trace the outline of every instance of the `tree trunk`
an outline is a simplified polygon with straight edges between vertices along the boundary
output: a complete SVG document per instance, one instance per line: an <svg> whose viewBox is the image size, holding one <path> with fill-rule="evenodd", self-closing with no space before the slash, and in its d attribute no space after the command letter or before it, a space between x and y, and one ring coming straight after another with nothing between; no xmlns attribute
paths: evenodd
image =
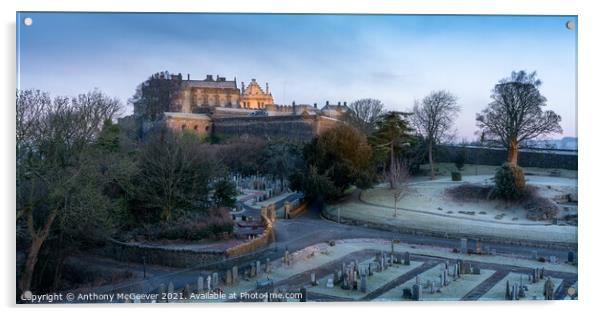
<svg viewBox="0 0 602 316"><path fill-rule="evenodd" d="M50 229L58 213L58 210L54 209L48 215L43 228L39 231L35 230L32 210L28 210L28 230L31 236L31 246L26 261L23 273L20 282L20 286L22 293L31 290L32 279L40 250L43 244L49 235Z"/></svg>
<svg viewBox="0 0 602 316"><path fill-rule="evenodd" d="M391 174L395 171L393 171L395 161L394 152L394 145L392 141L390 145L391 146L390 151L390 164L389 171ZM390 189L394 189L395 188L395 184L392 176L390 176L389 179L390 185Z"/></svg>
<svg viewBox="0 0 602 316"><path fill-rule="evenodd" d="M432 151L432 146L433 148L432 142L429 142L428 147L428 151L430 170L430 176L432 181L435 177L434 168L433 156Z"/></svg>
<svg viewBox="0 0 602 316"><path fill-rule="evenodd" d="M31 291L31 286L33 275L34 270L38 259L38 255L42 245L43 241L38 238L32 240L29 252L28 254L20 284L22 293L26 291Z"/></svg>
<svg viewBox="0 0 602 316"><path fill-rule="evenodd" d="M518 153L518 142L516 139L512 139L509 145L508 149L508 153L507 162L511 164L516 166L517 165Z"/></svg>

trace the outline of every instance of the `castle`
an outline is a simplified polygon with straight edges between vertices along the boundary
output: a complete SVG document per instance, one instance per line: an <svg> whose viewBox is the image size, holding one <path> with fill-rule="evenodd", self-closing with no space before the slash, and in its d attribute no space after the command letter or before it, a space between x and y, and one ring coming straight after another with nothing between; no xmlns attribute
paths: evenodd
<svg viewBox="0 0 602 316"><path fill-rule="evenodd" d="M260 137L286 137L298 140L306 140L337 124L348 110L346 102L332 105L326 100L326 105L319 109L317 103L313 105L303 104L280 105L275 103L266 82L264 91L255 78L246 86L242 81L239 89L236 78L228 81L225 77L208 75L202 80L191 80L189 74L186 79L182 80L181 88L173 102L175 111L165 113L165 124L173 130L190 130L202 135L213 133L229 136L253 135Z"/></svg>

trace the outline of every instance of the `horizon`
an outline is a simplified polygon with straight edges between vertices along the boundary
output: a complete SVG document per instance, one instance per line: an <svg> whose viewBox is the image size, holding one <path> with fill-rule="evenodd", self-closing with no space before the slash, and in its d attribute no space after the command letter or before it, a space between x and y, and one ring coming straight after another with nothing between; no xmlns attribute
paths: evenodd
<svg viewBox="0 0 602 316"><path fill-rule="evenodd" d="M379 98L388 110L408 111L415 101L435 90L447 90L456 95L462 110L456 122L457 139L474 139L476 113L487 106L492 87L515 70L536 71L543 83L540 90L548 100L546 110L552 110L561 115L562 134L548 135L548 140L577 136L576 69L577 27L570 30L564 26L567 21L577 22L577 16L407 15L269 14L170 13L85 13L17 12L17 22L26 16L34 19L31 27L17 23L17 89L41 89L54 96L84 93L95 88L122 101L126 115L133 111L128 101L138 85L154 73L164 70L202 80L206 74L218 75L247 84L254 77L263 88L268 81L276 104L301 104L350 102L362 98Z"/></svg>

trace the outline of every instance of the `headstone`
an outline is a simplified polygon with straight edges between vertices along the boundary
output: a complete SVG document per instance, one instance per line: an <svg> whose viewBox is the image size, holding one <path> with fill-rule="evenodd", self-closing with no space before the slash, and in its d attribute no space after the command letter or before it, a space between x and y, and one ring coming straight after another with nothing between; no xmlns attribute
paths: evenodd
<svg viewBox="0 0 602 316"><path fill-rule="evenodd" d="M472 274L480 275L481 273L480 267L476 266L474 266L472 270Z"/></svg>
<svg viewBox="0 0 602 316"><path fill-rule="evenodd" d="M239 276L238 273L238 266L234 265L232 268L232 282L237 284Z"/></svg>
<svg viewBox="0 0 602 316"><path fill-rule="evenodd" d="M405 252L404 255L404 265L410 265L411 261L410 263L410 254L409 252Z"/></svg>
<svg viewBox="0 0 602 316"><path fill-rule="evenodd" d="M212 288L212 276L207 276L207 291L211 292Z"/></svg>
<svg viewBox="0 0 602 316"><path fill-rule="evenodd" d="M467 252L467 239L465 238L461 238L460 243L461 253L466 254Z"/></svg>
<svg viewBox="0 0 602 316"><path fill-rule="evenodd" d="M166 294L166 287L164 283L161 283L159 287L158 293L162 295L159 295L159 300L161 300L162 301L164 296L163 295L165 292Z"/></svg>
<svg viewBox="0 0 602 316"><path fill-rule="evenodd" d="M204 292L204 280L203 276L199 276L197 280L197 292L200 293Z"/></svg>
<svg viewBox="0 0 602 316"><path fill-rule="evenodd" d="M302 287L300 291L301 295L300 300L300 302L307 302L307 289L304 287Z"/></svg>
<svg viewBox="0 0 602 316"><path fill-rule="evenodd" d="M422 300L422 288L420 284L414 284L412 287L412 299L416 301L418 301Z"/></svg>
<svg viewBox="0 0 602 316"><path fill-rule="evenodd" d="M544 296L545 300L554 300L554 290L555 286L553 282L549 276L544 285Z"/></svg>
<svg viewBox="0 0 602 316"><path fill-rule="evenodd" d="M261 274L261 263L258 259L256 262L256 273L259 277Z"/></svg>
<svg viewBox="0 0 602 316"><path fill-rule="evenodd" d="M267 273L271 273L270 259L268 258L266 258L265 268L265 272Z"/></svg>
<svg viewBox="0 0 602 316"><path fill-rule="evenodd" d="M256 266L252 264L251 263L250 272L250 277L255 277L256 275Z"/></svg>
<svg viewBox="0 0 602 316"><path fill-rule="evenodd" d="M364 293L367 291L367 279L366 275L362 275L361 277L360 286L360 290L363 294Z"/></svg>
<svg viewBox="0 0 602 316"><path fill-rule="evenodd" d="M287 250L285 250L284 259L283 257L283 262L285 265L289 265L289 251Z"/></svg>
<svg viewBox="0 0 602 316"><path fill-rule="evenodd" d="M226 273L226 277L225 284L228 285L232 284L232 270L228 269Z"/></svg>
<svg viewBox="0 0 602 316"><path fill-rule="evenodd" d="M212 276L212 280L213 284L212 282L213 287L211 288L215 288L219 286L219 274L216 272L214 272Z"/></svg>
<svg viewBox="0 0 602 316"><path fill-rule="evenodd" d="M334 286L334 279L332 278L328 278L326 285L327 288L333 288Z"/></svg>
<svg viewBox="0 0 602 316"><path fill-rule="evenodd" d="M412 294L412 289L408 288L404 288L402 292L402 298L408 299L412 299L413 295Z"/></svg>
<svg viewBox="0 0 602 316"><path fill-rule="evenodd" d="M186 284L182 292L182 294L183 298L188 299L189 299L191 294L190 285L188 284Z"/></svg>
<svg viewBox="0 0 602 316"><path fill-rule="evenodd" d="M310 277L311 281L311 285L314 286L318 285L318 281L317 283L315 272L311 272Z"/></svg>
<svg viewBox="0 0 602 316"><path fill-rule="evenodd" d="M568 262L570 263L574 263L575 259L575 253L573 251L569 251L568 254Z"/></svg>
<svg viewBox="0 0 602 316"><path fill-rule="evenodd" d="M169 297L171 297L175 291L174 289L174 285L173 282L170 282L168 286L168 290L166 291L168 291L167 300L169 303Z"/></svg>
<svg viewBox="0 0 602 316"><path fill-rule="evenodd" d="M510 300L512 299L511 294L509 282L509 280L507 280L506 285L505 294L505 298L506 300Z"/></svg>

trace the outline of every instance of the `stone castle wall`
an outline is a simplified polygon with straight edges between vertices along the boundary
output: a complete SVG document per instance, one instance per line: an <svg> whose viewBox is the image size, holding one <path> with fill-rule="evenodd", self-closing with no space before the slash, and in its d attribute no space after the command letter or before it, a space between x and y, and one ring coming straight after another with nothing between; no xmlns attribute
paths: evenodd
<svg viewBox="0 0 602 316"><path fill-rule="evenodd" d="M213 125L213 133L218 136L227 137L240 137L245 135L258 137L268 139L280 139L284 138L295 141L308 141L312 139L316 133L327 127L320 127L320 120L314 117L292 116L268 116L266 117L243 117L221 118L214 118Z"/></svg>
<svg viewBox="0 0 602 316"><path fill-rule="evenodd" d="M454 162L456 157L460 154L464 155L466 164L470 164L493 165L498 166L506 162L507 157L507 153L506 149L500 148L488 148L465 146L467 147L443 145L438 147L435 154L435 161L440 162ZM518 164L522 167L534 167L556 169L578 170L578 153L573 151L549 150L536 150L520 149L518 157Z"/></svg>

